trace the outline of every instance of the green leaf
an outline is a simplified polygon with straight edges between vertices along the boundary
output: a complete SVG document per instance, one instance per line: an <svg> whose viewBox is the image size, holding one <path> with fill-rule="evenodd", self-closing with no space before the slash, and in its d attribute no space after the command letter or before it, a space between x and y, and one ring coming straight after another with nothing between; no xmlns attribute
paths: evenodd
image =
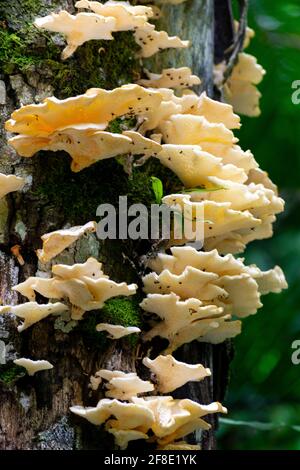
<svg viewBox="0 0 300 470"><path fill-rule="evenodd" d="M158 178L154 176L153 175L150 179L152 185L152 189L155 196L156 203L159 204L161 203L163 196L163 185L162 181Z"/></svg>

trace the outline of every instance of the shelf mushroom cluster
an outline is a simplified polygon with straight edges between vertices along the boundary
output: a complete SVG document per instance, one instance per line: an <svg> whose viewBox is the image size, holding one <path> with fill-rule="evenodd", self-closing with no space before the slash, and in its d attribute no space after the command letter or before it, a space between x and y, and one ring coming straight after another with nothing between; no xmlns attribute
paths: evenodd
<svg viewBox="0 0 300 470"><path fill-rule="evenodd" d="M244 52L239 53L237 62L233 69L232 73L225 83L223 74L226 68L225 62L215 65L215 82L223 91L225 101L233 106L234 109L237 113L253 117L259 116L261 112L259 104L261 94L257 88L257 86L263 79L266 72L261 65L257 63L257 60L254 56ZM247 27L244 45L245 50L248 46L255 35L255 31ZM238 23L236 23L236 30L238 27Z"/></svg>
<svg viewBox="0 0 300 470"><path fill-rule="evenodd" d="M141 5L133 6L128 2L110 0L103 4L97 1L81 0L74 5L78 9L86 10L89 12L82 12L72 15L63 10L58 13L53 13L48 16L36 19L35 25L40 28L66 35L67 45L62 54L63 59L69 58L76 50L80 46L86 42L92 40L114 40L112 33L123 31L133 31L134 37L136 42L140 47L139 57L149 57L161 50L169 48L185 48L189 46L189 41L184 41L176 36L171 37L164 31L156 31L155 26L147 21L155 18L157 9Z"/></svg>
<svg viewBox="0 0 300 470"><path fill-rule="evenodd" d="M31 157L39 150L65 150L72 156L72 171L78 171L100 160L123 154L137 155L143 161L152 156L176 173L189 193L169 195L162 201L171 207L187 208L191 216L200 207L204 213L205 250L217 249L221 254L242 252L249 241L271 237L276 214L282 211L284 206L283 200L278 196L276 187L259 167L250 151L243 151L238 145L232 130L240 127L239 117L233 113L231 106L211 100L204 92L199 96L190 91L176 97L173 90L165 88L145 88L139 85L125 85L112 91L93 89L80 96L63 100L48 98L41 104L25 106L14 112L6 125L8 131L20 134L10 139L10 143L22 156ZM139 122L136 130L125 131L121 134L107 131L110 121L127 115L136 116ZM77 109L85 109L84 113L77 113ZM186 239L175 241L184 244Z"/></svg>
<svg viewBox="0 0 300 470"><path fill-rule="evenodd" d="M181 101L182 111L167 116L159 123L158 128L162 135L162 139L166 144L162 146L162 150L157 156L163 164L176 173L187 189L187 193L167 195L162 201L169 206L180 208L183 214L186 207L189 218L196 219L197 208L202 209L204 222L204 250L217 248L220 254L243 252L247 244L253 240L267 238L273 235L272 227L278 213L284 210L284 202L278 195L276 186L271 182L267 174L260 169L251 152L245 152L237 145L237 141L231 129L240 128L240 122L230 106L213 101L203 94L199 97L191 93L175 99ZM186 98L194 98L192 106L185 107ZM176 244L184 244L187 239L176 240Z"/></svg>
<svg viewBox="0 0 300 470"><path fill-rule="evenodd" d="M242 323L238 320L231 321L231 317L242 318L255 314L262 305L260 296L271 292L278 293L287 286L282 270L278 266L271 270L264 272L254 265L247 266L243 263L243 259L237 259L230 254L221 257L216 250L208 252L199 252L194 247L171 247L171 255L161 253L155 258L149 262L149 267L155 270L143 278L144 288L147 296L140 305L145 311L156 315L161 321L155 323L153 327L144 335L144 340L150 340L157 335L170 341L166 352L171 352L179 347L196 339L201 342L219 343L240 333Z"/></svg>
<svg viewBox="0 0 300 470"><path fill-rule="evenodd" d="M232 130L240 128L240 118L234 113L231 105L212 100L204 92L199 96L188 88L201 83L188 67L163 69L158 75L145 70L146 78L141 78L137 84L129 84L113 90L91 89L82 95L62 100L50 96L43 103L25 106L14 112L6 125L7 130L17 135L10 139L11 144L22 157L31 157L40 150L65 151L72 157L72 171L80 171L100 160L126 154L140 157L140 164L152 156L176 174L184 186L182 193L166 195L162 202L166 205L183 209L186 205L192 220L199 206L204 210L204 252L188 246L172 246L171 254L160 253L148 262L152 271L143 278L146 296L141 305L145 312L157 315L150 322L150 329L142 335L145 341L159 336L168 340L167 349L155 359L143 358L143 365L149 369L150 380L143 380L134 372L99 370L91 378L90 388L95 392L102 383L106 398L100 400L96 407L72 406L71 411L96 425L103 425L123 450L131 440L143 439L163 450L196 448L181 440L197 429L208 430L210 425L201 418L210 413L227 412L221 404L213 403L205 406L188 399L177 399L159 394L170 393L190 381L198 381L210 376L211 372L200 364L186 364L175 360L170 354L182 345L192 341L219 343L240 333L242 318L256 313L261 306L260 296L270 292L279 292L287 286L280 267L264 272L255 266L246 266L242 259L233 258L233 254L243 251L248 242L271 236L275 215L282 211L284 203L267 174L260 169L251 152L242 150ZM51 278L31 277L13 288L30 301L20 305L0 307L0 313L11 312L25 321L17 328L20 332L49 315L70 312L73 320L81 320L85 312L102 308L107 299L120 295L127 296L134 295L138 286L116 283L103 273L102 264L90 257L85 263L69 266L53 265ZM151 7L133 6L126 2L109 1L103 4L93 1L79 0L75 7L89 11L71 15L65 11L35 20L36 27L66 34L67 44L62 57L69 58L81 44L92 39L113 40L112 32L131 30L140 48L140 57L148 57L162 49L170 47L188 47L188 42L156 30L148 21L155 14ZM227 98L237 111L252 115L258 114L258 93L254 85L262 79L263 71L252 57L242 53L231 78L226 85ZM42 263L48 262L86 233L97 230L93 221L83 226L56 231L42 236L43 248L36 253ZM96 331L106 331L115 339L141 331L136 327L126 328L101 322ZM111 121L134 116L135 125L122 133L109 132ZM0 174L0 181L13 184L3 194L21 188L23 181ZM43 304L35 303L36 292L47 299L61 302ZM160 3L178 4L185 0L160 0ZM30 371L33 365L23 358L22 363ZM183 238L175 241L180 245L193 240ZM245 47L253 33L248 29Z"/></svg>
<svg viewBox="0 0 300 470"><path fill-rule="evenodd" d="M16 285L13 289L28 299L30 302L13 307L4 307L0 308L0 312L5 313L11 311L20 317L25 319L24 323L18 331L22 331L37 321L56 312L56 309L59 313L71 309L71 318L74 320L81 320L85 312L103 308L105 301L113 297L120 296L130 296L135 294L137 287L135 284L117 283L113 281L106 275L102 272L102 264L93 258L89 258L85 263L72 265L54 265L52 268L53 278L34 277L30 277L20 284ZM49 300L63 300L68 301L66 305L61 303L53 304L46 304L42 305L35 302L36 297L36 293Z"/></svg>
<svg viewBox="0 0 300 470"><path fill-rule="evenodd" d="M167 450L170 445L179 450L199 449L199 446L190 446L186 442L178 441L196 430L208 430L211 426L201 418L211 413L224 413L228 411L218 402L207 405L203 405L188 399L175 399L171 396L146 395L142 397L138 396L153 392L168 393L191 381L199 381L211 375L210 369L206 369L200 364L190 365L180 362L170 356L159 356L154 360L144 357L143 364L149 368L155 378L155 382L141 380L136 373L125 373L121 371L99 370L91 380L91 386L95 391L105 381L105 394L107 398L101 399L95 407L86 408L81 406L70 407L72 412L86 419L97 426L105 424L106 430L114 436L116 444L122 449L126 449L131 440L145 439L149 443L155 443L159 449Z"/></svg>

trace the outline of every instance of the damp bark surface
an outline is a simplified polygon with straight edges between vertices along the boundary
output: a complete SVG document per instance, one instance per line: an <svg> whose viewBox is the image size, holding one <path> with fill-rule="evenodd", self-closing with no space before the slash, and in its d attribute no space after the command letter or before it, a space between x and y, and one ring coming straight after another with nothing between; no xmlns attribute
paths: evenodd
<svg viewBox="0 0 300 470"><path fill-rule="evenodd" d="M64 63L59 59L64 41L61 37L37 31L32 25L34 17L65 8L73 13L75 4L71 1L39 0L0 0L0 73L1 147L0 172L13 173L26 177L27 183L24 192L11 195L0 204L0 295L2 304L15 304L25 301L10 289L38 271L47 271L51 266L39 265L34 251L40 247L40 235L67 225L82 224L95 219L97 206L102 203L117 204L119 195L128 195L128 204L142 202L148 206L155 201L149 180L151 176L157 176L163 181L166 194L177 189L180 184L172 173L151 161L128 177L121 162L115 159L103 161L78 174L73 174L70 169L70 158L62 152L52 153L43 152L31 159L22 159L9 147L3 125L14 109L52 95L63 98L85 92L90 87L112 88L134 81L142 72L140 62L134 58L137 48L130 33L117 33L114 41L92 41L80 47L73 57ZM95 325L104 318L128 326L144 322L138 305L141 298L137 297L125 302L118 299L101 311L89 313L83 321L74 326L69 324L62 318L45 319L19 335L16 330L17 320L11 315L0 316L0 341L5 344L5 353L0 365L0 449L51 449L55 450L94 449L105 450L114 449L113 440L100 429L70 414L69 407L76 404L95 405L102 395L88 389L89 377L102 367L146 374L139 361L141 350L136 338L113 342L95 331ZM167 66L188 66L203 79L200 89L205 89L211 96L214 53L214 5L212 0L189 0L180 6L163 6L160 27L173 34L192 41L191 49L183 51L163 51L151 61L152 70L158 71ZM141 288L139 258L150 250L152 242L109 241L101 242L93 235L82 240L54 260L68 264L83 262L91 255L104 262L104 270L116 281L137 282ZM227 383L231 349L229 344L215 347L195 342L180 349L174 356L191 363L201 362L212 370L212 377L199 384L186 385L173 396L189 398L205 404L223 399ZM54 365L54 369L29 377L12 363L18 357L48 360ZM215 418L209 418L213 426L211 431L192 437L191 442L200 441L203 449L216 448L215 434L217 423ZM16 244L20 245L26 265L20 267L9 249ZM159 353L159 345L155 345L152 354Z"/></svg>

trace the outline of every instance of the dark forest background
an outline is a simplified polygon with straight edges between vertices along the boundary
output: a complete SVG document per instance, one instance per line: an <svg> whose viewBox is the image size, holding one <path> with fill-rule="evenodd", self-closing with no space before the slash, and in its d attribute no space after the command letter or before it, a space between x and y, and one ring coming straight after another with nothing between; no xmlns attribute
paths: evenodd
<svg viewBox="0 0 300 470"><path fill-rule="evenodd" d="M235 358L232 366L231 381L226 403L230 411L228 418L221 420L219 435L219 449L300 449L300 365L293 365L291 360L293 340L300 339L300 106L292 103L292 83L300 78L300 0L277 1L269 0L250 0L249 25L257 32L247 52L254 54L268 72L259 88L263 94L261 102L262 114L257 119L242 118L243 125L239 136L242 147L251 149L262 168L267 170L274 181L278 184L280 191L286 202L286 210L279 218L274 230L274 238L251 244L246 251L247 263L256 263L262 268L267 269L278 263L284 270L289 283L289 290L279 295L271 295L263 298L264 306L257 315L249 318L244 323L243 333L235 342Z"/></svg>

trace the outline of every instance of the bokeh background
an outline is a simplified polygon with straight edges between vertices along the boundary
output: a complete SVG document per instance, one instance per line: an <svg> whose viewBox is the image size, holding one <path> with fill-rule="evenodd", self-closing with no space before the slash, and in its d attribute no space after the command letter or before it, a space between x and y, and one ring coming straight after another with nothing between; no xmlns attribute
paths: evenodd
<svg viewBox="0 0 300 470"><path fill-rule="evenodd" d="M291 359L293 341L300 338L300 105L294 105L291 99L293 81L300 79L300 0L250 0L249 26L255 29L257 34L247 52L255 55L268 72L259 88L262 93L261 107L262 115L255 119L242 118L243 126L239 134L241 145L244 149L250 148L263 169L267 170L286 201L286 212L279 217L274 229L274 238L254 243L248 247L245 257L248 263L255 263L266 270L278 263L284 270L289 283L289 290L279 295L270 295L263 298L264 306L257 315L244 320L243 334L235 341L235 357L232 365L231 380L226 402L230 412L227 418L222 420L218 434L220 449L300 449L300 365L293 365Z"/></svg>

